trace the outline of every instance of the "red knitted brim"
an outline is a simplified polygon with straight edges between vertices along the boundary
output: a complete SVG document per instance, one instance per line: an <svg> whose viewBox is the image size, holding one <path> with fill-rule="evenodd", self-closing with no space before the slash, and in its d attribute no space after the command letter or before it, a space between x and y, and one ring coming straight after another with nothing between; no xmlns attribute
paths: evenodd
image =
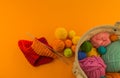
<svg viewBox="0 0 120 78"><path fill-rule="evenodd" d="M24 40L20 40L18 43L19 48L20 48L24 55L31 65L36 66L37 66L51 62L53 59L54 58L43 56L38 55L31 47L32 43L32 41ZM46 45L50 47L50 46L45 38L39 38L41 39L37 39Z"/></svg>

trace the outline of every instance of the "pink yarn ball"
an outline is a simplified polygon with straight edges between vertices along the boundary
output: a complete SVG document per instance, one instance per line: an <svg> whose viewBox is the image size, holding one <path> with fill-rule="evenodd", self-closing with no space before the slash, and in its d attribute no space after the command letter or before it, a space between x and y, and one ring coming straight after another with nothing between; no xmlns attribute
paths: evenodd
<svg viewBox="0 0 120 78"><path fill-rule="evenodd" d="M111 43L111 40L109 38L110 34L106 32L101 32L97 34L92 37L91 40L90 40L94 47L97 48L101 46L106 46Z"/></svg>
<svg viewBox="0 0 120 78"><path fill-rule="evenodd" d="M88 77L89 78L100 78L101 76L105 76L105 72L106 66L101 58L102 57L97 57L93 56L95 57L89 57L82 60L79 60L79 63L81 67Z"/></svg>

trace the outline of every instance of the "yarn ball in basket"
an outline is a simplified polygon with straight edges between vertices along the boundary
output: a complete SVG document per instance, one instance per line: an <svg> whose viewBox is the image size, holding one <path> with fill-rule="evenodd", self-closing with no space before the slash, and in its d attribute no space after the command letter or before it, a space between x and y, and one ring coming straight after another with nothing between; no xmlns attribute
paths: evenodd
<svg viewBox="0 0 120 78"><path fill-rule="evenodd" d="M60 52L62 52L64 50L65 46L65 45L64 41L60 40L61 39L58 39L54 40L51 44L51 45L55 51Z"/></svg>
<svg viewBox="0 0 120 78"><path fill-rule="evenodd" d="M120 78L120 73L106 73L106 76L104 77L109 78Z"/></svg>
<svg viewBox="0 0 120 78"><path fill-rule="evenodd" d="M57 39L65 40L67 38L68 34L67 30L64 28L57 28L55 31L55 35Z"/></svg>
<svg viewBox="0 0 120 78"><path fill-rule="evenodd" d="M102 57L107 66L107 72L119 72L120 70L120 40L113 42L105 48L107 48L107 50L106 54L102 55Z"/></svg>
<svg viewBox="0 0 120 78"><path fill-rule="evenodd" d="M71 57L73 54L71 49L70 48L66 48L64 51L64 56L69 57Z"/></svg>
<svg viewBox="0 0 120 78"><path fill-rule="evenodd" d="M76 34L76 32L74 30L70 30L68 33L68 36L71 40Z"/></svg>
<svg viewBox="0 0 120 78"><path fill-rule="evenodd" d="M90 39L91 41L91 42L95 48L97 48L101 46L106 46L110 44L111 42L111 40L109 38L110 34L107 32L101 32L95 35Z"/></svg>
<svg viewBox="0 0 120 78"><path fill-rule="evenodd" d="M97 50L98 50L98 52L102 55L106 53L107 51L107 50L104 46L100 46Z"/></svg>
<svg viewBox="0 0 120 78"><path fill-rule="evenodd" d="M78 60L81 60L87 57L86 53L81 51L79 51L78 54Z"/></svg>
<svg viewBox="0 0 120 78"><path fill-rule="evenodd" d="M95 56L99 56L101 55L97 52L96 48L91 48L93 49L89 52L87 54L88 57Z"/></svg>
<svg viewBox="0 0 120 78"><path fill-rule="evenodd" d="M79 60L79 63L81 67L88 77L89 78L100 78L101 76L105 76L105 72L106 66L104 62L101 58L102 57L98 57L94 56L92 57L88 57L82 60Z"/></svg>
<svg viewBox="0 0 120 78"><path fill-rule="evenodd" d="M118 36L115 34L111 34L110 36L110 40L113 41L117 41L118 40Z"/></svg>
<svg viewBox="0 0 120 78"><path fill-rule="evenodd" d="M77 45L78 41L80 40L80 36L74 36L72 39L73 44L76 45Z"/></svg>
<svg viewBox="0 0 120 78"><path fill-rule="evenodd" d="M91 51L92 47L92 45L89 41L85 41L81 46L80 49L85 52L87 52Z"/></svg>
<svg viewBox="0 0 120 78"><path fill-rule="evenodd" d="M70 39L66 39L65 41L65 45L68 49L69 48L72 46L72 41Z"/></svg>

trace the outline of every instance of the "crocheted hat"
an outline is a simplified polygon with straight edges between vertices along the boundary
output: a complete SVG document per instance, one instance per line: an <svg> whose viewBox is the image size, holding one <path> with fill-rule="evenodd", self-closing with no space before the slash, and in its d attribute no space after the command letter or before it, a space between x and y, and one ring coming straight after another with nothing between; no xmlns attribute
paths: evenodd
<svg viewBox="0 0 120 78"><path fill-rule="evenodd" d="M44 53L49 51L49 54L51 52L52 53L48 48L47 51L45 47L42 47L42 50L41 48L36 49L38 50L39 49L39 52L40 54L40 50L42 54L43 52L43 55L39 54L38 54L38 51L37 53L35 49L34 51L34 47L33 49L32 45L35 45L34 42L26 40L20 40L18 43L18 45L21 50L28 61L31 65L36 66L37 66L51 62L53 59L53 57L50 57L46 55L48 54L44 55ZM43 37L39 39L38 40L38 41L49 47L51 47L48 43L46 39Z"/></svg>

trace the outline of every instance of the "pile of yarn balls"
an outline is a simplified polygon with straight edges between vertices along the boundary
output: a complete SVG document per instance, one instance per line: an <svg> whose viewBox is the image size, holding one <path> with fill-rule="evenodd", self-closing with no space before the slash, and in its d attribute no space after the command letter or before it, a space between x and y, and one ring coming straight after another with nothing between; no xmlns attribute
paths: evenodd
<svg viewBox="0 0 120 78"><path fill-rule="evenodd" d="M88 77L89 78L101 78L105 77L105 73L108 72L120 72L120 51L119 47L120 45L120 41L118 37L119 36L113 33L105 32L100 32L98 33L97 33L88 40L84 41L82 45L81 45L79 49L78 56L79 63L81 67L84 71Z"/></svg>
<svg viewBox="0 0 120 78"><path fill-rule="evenodd" d="M68 31L64 28L60 27L62 28L57 28L55 31L55 35L56 39L51 43L52 48L57 52L62 53L65 57L69 57L73 56L73 55L75 52L76 46L79 40L80 40L80 36L76 35L76 32L73 30Z"/></svg>

